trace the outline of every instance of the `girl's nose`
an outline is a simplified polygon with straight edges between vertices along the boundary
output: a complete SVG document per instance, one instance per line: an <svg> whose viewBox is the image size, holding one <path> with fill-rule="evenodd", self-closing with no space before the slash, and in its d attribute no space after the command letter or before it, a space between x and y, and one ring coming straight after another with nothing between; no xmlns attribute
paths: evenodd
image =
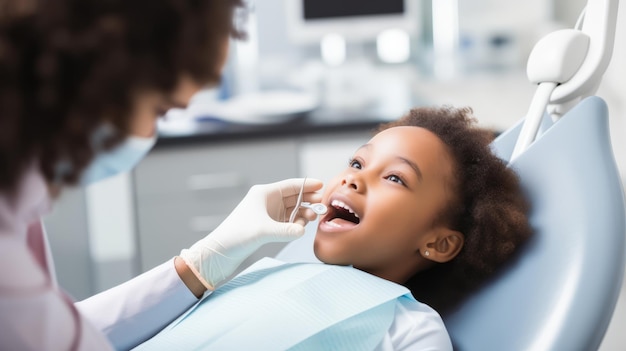
<svg viewBox="0 0 626 351"><path fill-rule="evenodd" d="M341 185L343 186L347 186L351 188L356 191L361 191L365 188L362 182L358 177L353 174L347 174L342 180Z"/></svg>

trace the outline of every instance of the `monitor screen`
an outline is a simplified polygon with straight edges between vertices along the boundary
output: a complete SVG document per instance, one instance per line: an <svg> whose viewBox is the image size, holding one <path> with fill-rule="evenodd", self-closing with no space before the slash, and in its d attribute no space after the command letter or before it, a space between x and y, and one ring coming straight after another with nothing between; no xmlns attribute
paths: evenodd
<svg viewBox="0 0 626 351"><path fill-rule="evenodd" d="M340 1L334 0L303 0L303 11L302 15L305 20L325 19L332 18L385 15L402 15L405 11L404 4L404 0L385 0L381 1L347 0Z"/></svg>
<svg viewBox="0 0 626 351"><path fill-rule="evenodd" d="M348 41L365 41L374 40L378 34L387 29L401 29L412 35L418 35L420 19L420 7L421 1L411 0L285 0L287 26L289 38L296 44L311 43L319 42L324 35L331 34L338 34L342 36Z"/></svg>

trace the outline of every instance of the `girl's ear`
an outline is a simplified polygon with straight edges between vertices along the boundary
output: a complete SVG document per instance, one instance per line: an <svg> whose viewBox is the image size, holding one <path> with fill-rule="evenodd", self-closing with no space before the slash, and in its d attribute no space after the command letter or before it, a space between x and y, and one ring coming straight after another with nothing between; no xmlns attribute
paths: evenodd
<svg viewBox="0 0 626 351"><path fill-rule="evenodd" d="M440 228L420 249L422 256L427 259L435 262L442 263L448 262L458 255L464 244L464 235L460 232L445 228Z"/></svg>

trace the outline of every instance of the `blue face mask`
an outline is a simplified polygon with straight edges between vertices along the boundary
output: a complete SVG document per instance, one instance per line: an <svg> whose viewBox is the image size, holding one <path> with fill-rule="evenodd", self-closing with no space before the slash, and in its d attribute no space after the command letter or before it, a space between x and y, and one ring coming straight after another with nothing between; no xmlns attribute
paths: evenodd
<svg viewBox="0 0 626 351"><path fill-rule="evenodd" d="M119 145L112 149L104 152L97 153L90 165L84 171L81 180L81 185L89 185L99 181L131 170L142 160L155 144L157 137L157 132L152 137L144 138L145 137L130 136Z"/></svg>

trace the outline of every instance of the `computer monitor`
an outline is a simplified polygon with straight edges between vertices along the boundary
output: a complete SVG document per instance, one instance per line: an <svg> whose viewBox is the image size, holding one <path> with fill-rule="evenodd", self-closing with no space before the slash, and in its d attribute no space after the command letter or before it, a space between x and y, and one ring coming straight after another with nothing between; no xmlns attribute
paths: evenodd
<svg viewBox="0 0 626 351"><path fill-rule="evenodd" d="M410 35L418 35L420 19L420 0L284 0L286 5L289 37L295 44L308 44L317 43L327 34L339 34L349 42L359 42L375 40L377 35L388 29L402 29Z"/></svg>

